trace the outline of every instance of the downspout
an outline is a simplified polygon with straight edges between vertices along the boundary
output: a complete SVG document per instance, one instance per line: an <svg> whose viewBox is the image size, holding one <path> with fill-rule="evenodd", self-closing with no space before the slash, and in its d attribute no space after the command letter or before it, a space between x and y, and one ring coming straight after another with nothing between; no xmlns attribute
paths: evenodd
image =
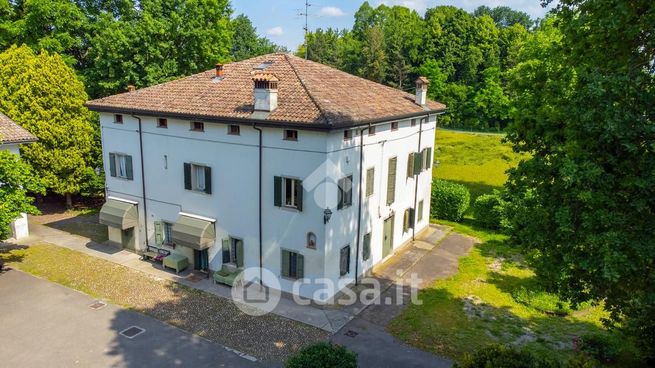
<svg viewBox="0 0 655 368"><path fill-rule="evenodd" d="M141 168L142 182L142 193L143 201L144 217L145 239L146 247L150 246L149 245L148 226L148 216L147 207L146 192L145 173L145 169L143 147L142 123L142 119L135 115L130 115L134 118L138 120L138 126L140 149Z"/></svg>
<svg viewBox="0 0 655 368"><path fill-rule="evenodd" d="M259 263L260 275L259 279L260 285L263 285L263 240L262 229L263 225L262 214L262 156L263 147L262 140L262 129L253 124L253 128L258 131L259 135L258 151L258 181L259 189L258 187L259 201L259 233Z"/></svg>
<svg viewBox="0 0 655 368"><path fill-rule="evenodd" d="M359 278L358 276L360 247L361 239L361 224L362 202L362 196L363 164L363 135L365 131L370 129L370 125L366 128L360 129L360 147L359 170L358 200L357 230L356 251L355 274L355 284L357 287Z"/></svg>
<svg viewBox="0 0 655 368"><path fill-rule="evenodd" d="M415 182L415 187L414 204L413 209L414 215L412 221L413 222L412 227L412 241L415 241L416 219L416 214L418 195L418 184L420 173L414 176ZM419 124L419 131L418 148L417 152L421 153L422 126L424 118L421 118ZM429 119L429 114L425 119Z"/></svg>

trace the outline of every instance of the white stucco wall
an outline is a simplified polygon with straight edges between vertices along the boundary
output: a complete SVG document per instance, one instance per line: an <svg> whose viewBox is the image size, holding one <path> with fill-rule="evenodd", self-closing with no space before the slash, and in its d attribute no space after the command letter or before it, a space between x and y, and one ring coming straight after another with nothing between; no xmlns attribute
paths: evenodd
<svg viewBox="0 0 655 368"><path fill-rule="evenodd" d="M263 213L263 266L277 275L283 291L292 292L292 281L281 278L281 248L296 251L304 256L305 278L314 279L326 277L344 285L353 281L355 269L357 206L359 178L359 135L345 143L342 130L323 132L299 130L298 141L283 140L283 128L261 128L263 132ZM258 133L253 127L241 125L239 136L227 135L227 124L205 123L205 132L190 131L190 121L168 118L168 128L157 128L157 117L142 117L148 217L148 243L154 244L154 222L162 220L174 223L180 211L216 219L216 244L209 249L210 269L217 270L222 266L221 240L229 236L244 239L245 267L259 267L258 215ZM399 130L391 132L389 124L378 125L375 136L364 136L364 179L366 168L375 166L376 182L375 195L365 200L362 212L362 234L372 232L371 259L359 266L360 274L381 260L382 225L390 209L384 206L386 198L386 173L388 157L398 156L396 199L391 209L396 213L394 247L411 238L411 233L402 234L403 211L414 205L414 179L405 180L407 154L418 149L418 124L413 128L408 121L401 121ZM100 113L106 177L107 195L137 201L140 223L144 223L138 127L138 119L123 114L123 124L115 124L113 114ZM274 206L274 175L302 179L305 189L302 212ZM184 190L183 165L186 161L212 167L212 195ZM133 159L134 180L125 180L109 176L109 152L130 154ZM344 174L353 175L353 206L343 210L336 209L336 186L324 185L325 181L335 183ZM424 171L419 178L419 197L425 200L423 221L417 226L417 232L428 223L430 171ZM346 244L351 244L351 274L339 278L339 250ZM423 148L434 145L435 116L423 126ZM321 285L309 284L300 289L301 296L312 298ZM306 239L308 231L317 235L317 249L307 248ZM145 245L145 230L142 224L136 233L137 243L142 249ZM185 254L192 262L194 253L190 249L179 246L171 251ZM323 224L323 211L327 206L334 212L328 225Z"/></svg>
<svg viewBox="0 0 655 368"><path fill-rule="evenodd" d="M27 215L23 213L20 217L10 224L14 239L20 239L29 236L29 229ZM0 144L0 150L5 150L17 155L20 156L19 144Z"/></svg>

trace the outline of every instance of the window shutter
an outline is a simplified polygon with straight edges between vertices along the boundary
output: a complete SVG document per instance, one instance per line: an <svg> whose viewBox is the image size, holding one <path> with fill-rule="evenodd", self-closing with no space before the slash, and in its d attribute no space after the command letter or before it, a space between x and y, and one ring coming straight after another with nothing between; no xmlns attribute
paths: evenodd
<svg viewBox="0 0 655 368"><path fill-rule="evenodd" d="M191 170L191 164L188 163L184 163L184 188L187 190L192 190Z"/></svg>
<svg viewBox="0 0 655 368"><path fill-rule="evenodd" d="M408 228L414 229L415 219L415 210L412 208L407 211L409 211L408 218L409 216L409 221Z"/></svg>
<svg viewBox="0 0 655 368"><path fill-rule="evenodd" d="M229 238L227 239L223 239L222 242L222 253L223 263L229 263L230 259L230 252L229 248L230 248L229 244L230 242Z"/></svg>
<svg viewBox="0 0 655 368"><path fill-rule="evenodd" d="M243 267L244 265L244 248L243 241L241 240L237 240L236 244L237 260L237 267Z"/></svg>
<svg viewBox="0 0 655 368"><path fill-rule="evenodd" d="M418 208L417 221L422 221L423 215L423 210L424 204L423 200L421 200L418 205Z"/></svg>
<svg viewBox="0 0 655 368"><path fill-rule="evenodd" d="M403 232L407 232L409 227L409 209L408 209L406 210L405 210L403 218Z"/></svg>
<svg viewBox="0 0 655 368"><path fill-rule="evenodd" d="M114 153L109 153L109 161L110 175L111 177L115 177L117 176L116 171L116 158Z"/></svg>
<svg viewBox="0 0 655 368"><path fill-rule="evenodd" d="M374 168L371 168L367 170L366 187L366 192L367 196L373 195L374 191Z"/></svg>
<svg viewBox="0 0 655 368"><path fill-rule="evenodd" d="M274 205L278 207L282 207L282 178L278 176L274 176Z"/></svg>
<svg viewBox="0 0 655 368"><path fill-rule="evenodd" d="M281 254L281 276L284 277L289 277L290 257L290 252L282 249Z"/></svg>
<svg viewBox="0 0 655 368"><path fill-rule="evenodd" d="M157 245L162 245L164 240L163 228L162 224L163 225L161 221L156 221L154 222L155 234L155 241Z"/></svg>
<svg viewBox="0 0 655 368"><path fill-rule="evenodd" d="M296 276L299 280L300 279L304 278L304 256L298 253L296 256Z"/></svg>
<svg viewBox="0 0 655 368"><path fill-rule="evenodd" d="M343 179L339 179L338 184L338 200L337 209L339 210L343 209L344 205L344 184L345 180Z"/></svg>
<svg viewBox="0 0 655 368"><path fill-rule="evenodd" d="M423 162L425 161L424 157L424 153L420 153L418 152L414 154L414 175L418 175L422 172L423 168Z"/></svg>
<svg viewBox="0 0 655 368"><path fill-rule="evenodd" d="M206 166L205 168L204 166L205 174L205 193L208 194L212 194L212 190L211 186L212 184L211 171L211 167Z"/></svg>
<svg viewBox="0 0 655 368"><path fill-rule="evenodd" d="M368 233L364 235L363 242L363 248L362 255L364 261L368 260L370 256L370 241L371 235L372 234Z"/></svg>
<svg viewBox="0 0 655 368"><path fill-rule="evenodd" d="M432 165L432 148L430 147L429 146L426 150L426 156L427 156L425 160L425 169L430 169Z"/></svg>
<svg viewBox="0 0 655 368"><path fill-rule="evenodd" d="M352 180L352 176L348 176L345 180L346 189L345 196L345 204L349 206L351 206L353 202L352 199L352 189L353 185Z"/></svg>
<svg viewBox="0 0 655 368"><path fill-rule="evenodd" d="M302 181L296 179L295 184L295 188L297 207L298 211L302 211L303 209L303 190Z"/></svg>
<svg viewBox="0 0 655 368"><path fill-rule="evenodd" d="M125 157L126 165L126 175L128 180L133 180L133 169L132 156L127 156Z"/></svg>
<svg viewBox="0 0 655 368"><path fill-rule="evenodd" d="M407 170L407 178L408 178L412 177L415 173L415 165L416 157L415 153L411 152L413 153L409 153L408 157Z"/></svg>
<svg viewBox="0 0 655 368"><path fill-rule="evenodd" d="M396 179L397 159L396 157L389 159L388 170L387 196L387 205L391 205L395 200L395 189Z"/></svg>
<svg viewBox="0 0 655 368"><path fill-rule="evenodd" d="M350 246L346 246L340 250L340 274L341 276L345 275L349 273L350 263Z"/></svg>

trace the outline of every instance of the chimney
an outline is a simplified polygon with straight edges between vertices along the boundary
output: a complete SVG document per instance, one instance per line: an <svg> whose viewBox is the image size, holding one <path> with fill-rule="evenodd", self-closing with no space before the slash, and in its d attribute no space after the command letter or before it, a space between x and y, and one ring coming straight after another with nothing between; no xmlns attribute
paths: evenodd
<svg viewBox="0 0 655 368"><path fill-rule="evenodd" d="M279 79L274 74L260 71L253 72L254 92L254 98L255 102L254 107L255 111L263 111L272 112L278 107L278 85Z"/></svg>
<svg viewBox="0 0 655 368"><path fill-rule="evenodd" d="M127 90L128 92L132 92L136 91L136 87L135 86L130 84L129 86L128 84Z"/></svg>
<svg viewBox="0 0 655 368"><path fill-rule="evenodd" d="M423 106L427 103L427 93L429 81L426 77L420 76L416 81L416 98L415 100L416 104Z"/></svg>
<svg viewBox="0 0 655 368"><path fill-rule="evenodd" d="M216 74L216 78L222 78L224 75L224 65L220 63L217 63L215 66Z"/></svg>

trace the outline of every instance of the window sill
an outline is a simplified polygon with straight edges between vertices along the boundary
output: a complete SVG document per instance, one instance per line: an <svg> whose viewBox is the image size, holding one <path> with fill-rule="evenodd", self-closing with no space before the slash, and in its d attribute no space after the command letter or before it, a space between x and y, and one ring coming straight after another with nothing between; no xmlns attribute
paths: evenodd
<svg viewBox="0 0 655 368"><path fill-rule="evenodd" d="M191 192L193 193L205 195L207 196L211 196L211 194L207 193L203 190L190 189L186 189L187 192Z"/></svg>
<svg viewBox="0 0 655 368"><path fill-rule="evenodd" d="M130 179L126 177L113 176L109 176L111 177L118 180L125 181L133 181L133 179Z"/></svg>
<svg viewBox="0 0 655 368"><path fill-rule="evenodd" d="M204 132L204 130L198 129L189 129L189 131L196 132Z"/></svg>
<svg viewBox="0 0 655 368"><path fill-rule="evenodd" d="M163 129L167 129L169 127L165 126L157 126L157 128Z"/></svg>
<svg viewBox="0 0 655 368"><path fill-rule="evenodd" d="M282 139L285 141L297 142L298 141L297 137L296 139L287 138Z"/></svg>

